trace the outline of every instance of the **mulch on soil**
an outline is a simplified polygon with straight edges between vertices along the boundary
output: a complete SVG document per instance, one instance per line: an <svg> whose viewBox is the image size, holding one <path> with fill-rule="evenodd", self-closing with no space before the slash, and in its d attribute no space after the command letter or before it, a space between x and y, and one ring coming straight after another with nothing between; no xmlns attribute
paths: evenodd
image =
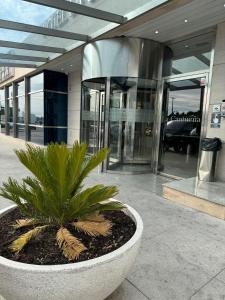
<svg viewBox="0 0 225 300"><path fill-rule="evenodd" d="M37 237L29 242L19 254L12 253L9 249L10 242L11 243L22 234L33 228L33 226L28 227L15 230L12 226L15 222L15 220L24 218L17 208L1 218L0 219L0 256L19 262L40 265L48 265L65 264L83 261L93 259L111 252L117 249L126 243L134 235L136 228L134 221L122 211L105 212L103 215L113 223L112 234L106 237L91 237L81 232L79 232L69 224L66 227L69 231L81 241L88 249L80 254L79 259L72 261L68 261L63 255L56 242L56 236L57 228L50 227Z"/></svg>

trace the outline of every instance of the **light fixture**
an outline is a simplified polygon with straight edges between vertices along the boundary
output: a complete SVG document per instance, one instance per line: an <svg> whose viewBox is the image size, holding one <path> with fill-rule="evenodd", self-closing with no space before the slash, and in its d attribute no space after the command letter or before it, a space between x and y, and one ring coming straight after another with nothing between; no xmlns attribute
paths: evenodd
<svg viewBox="0 0 225 300"><path fill-rule="evenodd" d="M155 34L159 34L159 31L157 30L155 30Z"/></svg>
<svg viewBox="0 0 225 300"><path fill-rule="evenodd" d="M72 65L71 63L70 67L74 66Z"/></svg>
<svg viewBox="0 0 225 300"><path fill-rule="evenodd" d="M186 19L183 21L186 23L188 23L188 20Z"/></svg>
<svg viewBox="0 0 225 300"><path fill-rule="evenodd" d="M189 45L185 45L185 48L189 48Z"/></svg>

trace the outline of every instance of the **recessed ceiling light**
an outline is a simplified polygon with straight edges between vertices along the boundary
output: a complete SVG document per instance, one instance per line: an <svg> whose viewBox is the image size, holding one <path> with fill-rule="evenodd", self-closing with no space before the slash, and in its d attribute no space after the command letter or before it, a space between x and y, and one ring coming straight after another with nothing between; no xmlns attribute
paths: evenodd
<svg viewBox="0 0 225 300"><path fill-rule="evenodd" d="M186 23L188 23L188 20L186 19L183 21Z"/></svg>
<svg viewBox="0 0 225 300"><path fill-rule="evenodd" d="M159 31L157 30L155 30L155 34L159 34Z"/></svg>
<svg viewBox="0 0 225 300"><path fill-rule="evenodd" d="M189 45L185 45L185 48L189 48Z"/></svg>
<svg viewBox="0 0 225 300"><path fill-rule="evenodd" d="M71 63L70 67L74 66L72 65Z"/></svg>

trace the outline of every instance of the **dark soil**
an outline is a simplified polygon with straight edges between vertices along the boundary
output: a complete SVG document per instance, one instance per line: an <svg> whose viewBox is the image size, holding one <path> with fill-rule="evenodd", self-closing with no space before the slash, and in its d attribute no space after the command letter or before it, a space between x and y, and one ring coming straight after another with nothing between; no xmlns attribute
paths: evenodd
<svg viewBox="0 0 225 300"><path fill-rule="evenodd" d="M125 244L134 234L136 229L136 226L132 219L124 213L119 211L105 212L103 215L113 223L112 234L106 237L91 237L80 232L70 225L64 226L81 241L88 249L80 254L79 259L72 261L68 261L62 254L56 242L56 236L57 228L50 227L36 238L30 241L19 254L15 254L9 250L10 243L16 239L20 235L33 228L32 226L15 230L12 226L15 222L16 219L24 218L17 208L1 218L0 219L0 255L6 258L19 262L40 265L50 265L74 263L92 259L106 254L111 252Z"/></svg>

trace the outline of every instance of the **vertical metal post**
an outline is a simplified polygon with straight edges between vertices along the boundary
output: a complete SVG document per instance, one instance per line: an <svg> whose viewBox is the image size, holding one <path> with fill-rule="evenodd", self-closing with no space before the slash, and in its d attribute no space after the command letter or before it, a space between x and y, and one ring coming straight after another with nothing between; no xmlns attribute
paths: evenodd
<svg viewBox="0 0 225 300"><path fill-rule="evenodd" d="M29 96L29 83L30 81L28 77L24 77L25 91L25 116L24 120L25 128L25 140L28 141L30 140L29 122L30 109Z"/></svg>
<svg viewBox="0 0 225 300"><path fill-rule="evenodd" d="M17 136L17 128L16 123L17 123L18 107L18 99L16 97L16 84L14 81L12 84L12 91L13 107L13 137L16 138Z"/></svg>
<svg viewBox="0 0 225 300"><path fill-rule="evenodd" d="M109 145L109 117L110 99L110 77L107 77L106 82L106 87L105 92L106 90L105 97L105 104L104 121L104 138L103 145L104 147L108 147ZM106 172L108 165L109 157L107 157L107 159L103 162L102 171L105 172Z"/></svg>

